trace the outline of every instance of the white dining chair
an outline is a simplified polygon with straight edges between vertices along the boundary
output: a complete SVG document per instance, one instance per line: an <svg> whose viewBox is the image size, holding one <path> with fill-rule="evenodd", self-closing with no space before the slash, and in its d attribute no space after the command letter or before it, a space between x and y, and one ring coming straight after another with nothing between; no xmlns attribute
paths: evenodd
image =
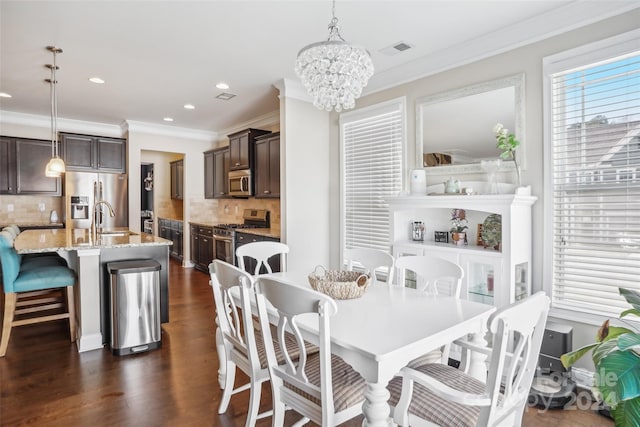
<svg viewBox="0 0 640 427"><path fill-rule="evenodd" d="M464 271L460 266L450 261L437 257L426 255L420 255L416 256L406 256L398 257L395 262L395 266L398 271L397 276L399 284L404 284L407 270L413 272L416 280L416 289L421 290L434 295L440 294L459 298L461 290ZM448 363L451 344L443 346L440 350L434 350L410 362L407 366L414 367L429 363L439 362L444 364Z"/></svg>
<svg viewBox="0 0 640 427"><path fill-rule="evenodd" d="M394 270L394 257L389 253L379 249L367 248L349 248L344 250L344 256L347 269L352 271L356 269L359 271L364 270L365 273L370 274L373 280L377 280L376 272L386 275L385 283L389 285L393 284Z"/></svg>
<svg viewBox="0 0 640 427"><path fill-rule="evenodd" d="M485 348L462 341L458 344L469 351L479 351L488 356L488 378L486 384L453 367L440 364L424 365L415 369L407 367L402 369L401 374L390 381L388 388L391 395L389 403L392 407L394 422L404 426L425 426L444 425L452 427L463 426L520 426L537 364L550 303L549 299L542 291L504 308L494 313L488 321L488 330L492 337L492 348Z"/></svg>
<svg viewBox="0 0 640 427"><path fill-rule="evenodd" d="M293 409L304 417L303 422L308 419L321 426L336 426L362 413L362 407L367 386L361 375L339 357L331 354L330 331L330 318L337 313L337 305L333 299L308 287L299 286L277 279L263 276L257 279L256 293L259 319L263 333L270 373L274 405L273 426L283 426L285 407ZM316 317L319 327L317 338L319 353L309 355L303 347L299 347L300 357L297 365L288 356L284 365L277 365L272 341L267 302L276 309L279 317L275 341L282 345L287 332L294 334L298 342L302 342L302 334L297 322L300 317L307 319L311 316Z"/></svg>
<svg viewBox="0 0 640 427"><path fill-rule="evenodd" d="M224 355L221 359L221 363L225 363L225 375L221 380L223 392L218 411L219 415L227 411L232 395L250 388L250 400L245 427L255 426L256 420L271 415L271 411L258 414L262 383L270 379L262 334L255 331L252 316L251 302L255 301L252 277L246 272L230 264L220 260L214 260L209 267L219 331L215 334L222 339ZM292 336L286 335L284 343L290 347L289 356L294 362L298 359L297 345ZM243 371L249 378L249 382L234 389L235 381L236 367ZM279 345L276 343L276 363L284 363L284 357ZM315 347L305 342L307 352L313 353Z"/></svg>
<svg viewBox="0 0 640 427"><path fill-rule="evenodd" d="M242 245L236 251L236 256L238 261L238 265L241 269L246 271L245 262L245 256L256 260L256 266L253 274L256 275L260 274L261 266L265 268L267 273L273 273L272 269L268 261L272 257L278 255L280 256L280 271L286 271L286 266L287 256L289 252L289 247L285 243L268 241L264 241L260 242L254 242Z"/></svg>

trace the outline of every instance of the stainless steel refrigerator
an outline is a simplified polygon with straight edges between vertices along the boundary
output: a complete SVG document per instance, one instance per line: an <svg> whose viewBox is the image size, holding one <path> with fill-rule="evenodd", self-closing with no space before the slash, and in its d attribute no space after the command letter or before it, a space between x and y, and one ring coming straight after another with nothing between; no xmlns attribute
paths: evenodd
<svg viewBox="0 0 640 427"><path fill-rule="evenodd" d="M114 217L110 216L107 208L103 205L98 206L102 219L102 227L106 229L117 227L128 227L128 181L127 174L82 172L65 172L65 205L64 220L67 228L90 228L92 219L94 205L97 201L104 200L110 203L115 213Z"/></svg>

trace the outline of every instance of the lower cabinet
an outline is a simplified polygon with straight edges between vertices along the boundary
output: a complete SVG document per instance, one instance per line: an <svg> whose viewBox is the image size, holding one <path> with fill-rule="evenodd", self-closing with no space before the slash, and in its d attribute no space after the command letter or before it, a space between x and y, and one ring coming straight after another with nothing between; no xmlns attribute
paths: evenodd
<svg viewBox="0 0 640 427"><path fill-rule="evenodd" d="M243 245L254 242L263 241L270 241L279 242L280 239L251 233L239 232L236 231L235 236L235 248L236 250ZM273 272L281 272L281 266L280 255L276 255L268 259L268 262ZM246 271L253 275L256 267L257 262L251 258L245 257L244 262ZM260 271L260 274L267 273L266 268L263 266ZM240 264L236 260L236 265Z"/></svg>
<svg viewBox="0 0 640 427"><path fill-rule="evenodd" d="M208 274L208 265L213 261L213 229L212 227L195 224L190 224L190 244L191 260L195 268Z"/></svg>
<svg viewBox="0 0 640 427"><path fill-rule="evenodd" d="M170 256L178 261L182 262L183 258L183 221L179 220L159 218L158 221L158 231L159 237L173 241L173 244L170 249Z"/></svg>

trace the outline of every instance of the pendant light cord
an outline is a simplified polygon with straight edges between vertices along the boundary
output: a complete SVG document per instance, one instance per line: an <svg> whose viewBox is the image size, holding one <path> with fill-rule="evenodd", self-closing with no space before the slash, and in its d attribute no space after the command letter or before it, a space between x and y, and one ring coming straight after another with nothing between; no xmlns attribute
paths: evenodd
<svg viewBox="0 0 640 427"><path fill-rule="evenodd" d="M52 138L54 149L54 157L59 158L58 141L58 134L57 121L58 123L57 94L56 88L57 82L56 78L57 62L56 58L57 56L57 50L53 50L53 55L52 82L52 115L53 119L52 128Z"/></svg>

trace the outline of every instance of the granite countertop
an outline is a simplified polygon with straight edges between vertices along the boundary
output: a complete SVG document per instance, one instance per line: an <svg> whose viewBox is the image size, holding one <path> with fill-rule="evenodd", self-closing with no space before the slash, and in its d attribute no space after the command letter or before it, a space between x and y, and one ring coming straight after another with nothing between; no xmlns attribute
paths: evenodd
<svg viewBox="0 0 640 427"><path fill-rule="evenodd" d="M280 239L280 230L272 228L244 228L240 229L236 229L236 232L240 232L244 233L257 235L274 238ZM192 225L208 227L213 227L217 225L217 223L211 223L195 221L189 221L189 224Z"/></svg>
<svg viewBox="0 0 640 427"><path fill-rule="evenodd" d="M240 232L248 234L258 235L268 237L280 239L280 234L279 230L271 228L245 228L243 229L236 230L236 232Z"/></svg>
<svg viewBox="0 0 640 427"><path fill-rule="evenodd" d="M117 228L108 231L115 233L122 233L109 235L105 234L99 235L99 239L92 239L90 229L54 229L26 230L20 233L13 243L17 252L23 254L32 253L55 252L61 250L67 251L71 250L98 249L124 247L161 246L173 245L172 241L145 233L131 232L126 228Z"/></svg>
<svg viewBox="0 0 640 427"><path fill-rule="evenodd" d="M4 224L0 225L0 229L1 229L9 225L14 225L18 226L21 230L27 228L32 229L39 228L37 229L44 228L42 229L53 228L64 228L65 224L59 222L55 223L47 222L29 222L31 223L23 222L13 222L9 224Z"/></svg>

